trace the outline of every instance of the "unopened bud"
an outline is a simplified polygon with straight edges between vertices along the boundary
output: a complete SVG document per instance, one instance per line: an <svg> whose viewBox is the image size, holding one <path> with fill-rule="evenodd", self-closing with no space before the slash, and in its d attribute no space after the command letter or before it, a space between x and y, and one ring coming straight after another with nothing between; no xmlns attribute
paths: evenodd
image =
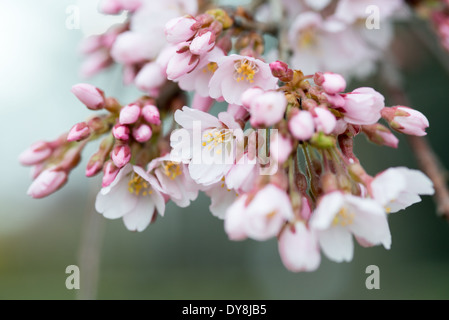
<svg viewBox="0 0 449 320"><path fill-rule="evenodd" d="M117 146L113 149L112 154L112 159L116 167L121 168L125 166L130 161L131 157L131 150L129 146L127 145L120 145L122 146Z"/></svg>
<svg viewBox="0 0 449 320"><path fill-rule="evenodd" d="M80 122L72 127L72 128L69 132L67 137L67 141L71 142L76 141L80 141L85 139L89 137L91 133L91 130L88 125L84 122Z"/></svg>
<svg viewBox="0 0 449 320"><path fill-rule="evenodd" d="M133 129L133 136L135 139L137 141L142 143L147 141L151 138L152 134L152 130L151 129L148 125L144 124L142 124L138 127Z"/></svg>
<svg viewBox="0 0 449 320"><path fill-rule="evenodd" d="M103 91L89 84L82 83L72 86L71 92L88 108L92 110L97 110L102 109L105 103L105 99Z"/></svg>

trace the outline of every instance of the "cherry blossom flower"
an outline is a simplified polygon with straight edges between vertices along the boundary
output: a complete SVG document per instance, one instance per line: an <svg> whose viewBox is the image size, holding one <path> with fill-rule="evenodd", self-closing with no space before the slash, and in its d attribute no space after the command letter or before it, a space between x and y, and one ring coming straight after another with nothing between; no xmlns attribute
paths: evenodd
<svg viewBox="0 0 449 320"><path fill-rule="evenodd" d="M213 50L203 56L198 64L194 70L179 77L177 80L181 89L188 91L194 91L198 94L203 97L209 97L209 83L212 77L217 69L217 60L225 55L221 49L216 46Z"/></svg>
<svg viewBox="0 0 449 320"><path fill-rule="evenodd" d="M317 236L313 230L308 229L303 222L297 222L292 226L287 226L281 234L279 238L278 245L280 256L287 269L294 272L307 271L313 271L317 269L320 264L321 260Z"/></svg>
<svg viewBox="0 0 449 320"><path fill-rule="evenodd" d="M148 167L148 172L152 172L157 179L158 184L153 185L161 192L169 196L171 200L181 207L186 207L190 205L190 202L195 200L198 195L198 186L191 178L189 174L187 165L179 162L171 161L171 156L168 154L153 160Z"/></svg>
<svg viewBox="0 0 449 320"><path fill-rule="evenodd" d="M182 110L175 111L175 121L188 131L188 139L177 140L177 134L172 134L171 141L171 146L176 150L172 154L175 158L179 157L180 161L189 161L189 171L193 180L199 184L208 185L218 182L228 172L235 160L236 156L234 130L241 130L240 125L234 120L233 116L225 112L220 113L217 118L207 113L184 106ZM199 125L196 128L199 132L194 132L195 124ZM196 139L195 133L200 135L200 139ZM193 137L193 144L190 138Z"/></svg>
<svg viewBox="0 0 449 320"><path fill-rule="evenodd" d="M111 219L123 218L124 224L129 230L141 232L149 225L153 218L156 210L163 217L165 209L165 200L156 186L157 182L155 177L145 172L143 168L129 164L120 170L113 182L107 187L102 188L97 196L95 206L96 210L106 218Z"/></svg>
<svg viewBox="0 0 449 320"><path fill-rule="evenodd" d="M236 104L241 105L241 95L248 89L254 87L259 87L264 90L271 90L276 89L278 80L272 74L269 65L261 60L247 56L233 54L223 57L217 60L218 69L216 70L209 83L209 95L215 99L223 97L225 101L231 104Z"/></svg>
<svg viewBox="0 0 449 320"><path fill-rule="evenodd" d="M359 88L351 92L344 95L345 105L341 108L344 115L344 120L349 123L364 125L369 125L377 122L381 117L381 112L385 105L383 96L372 88L362 87L364 88Z"/></svg>
<svg viewBox="0 0 449 320"><path fill-rule="evenodd" d="M382 111L382 117L388 121L391 128L399 132L411 135L420 136L426 135L425 129L429 126L429 122L427 118L420 112L411 108L403 106L395 106L397 107L385 108Z"/></svg>
<svg viewBox="0 0 449 320"><path fill-rule="evenodd" d="M273 185L269 184L257 192L250 201L247 194L241 195L229 208L226 213L225 220L225 230L231 240L242 240L248 237L260 241L266 240L277 235L280 231L285 222L293 218L293 213L288 195L284 191Z"/></svg>
<svg viewBox="0 0 449 320"><path fill-rule="evenodd" d="M338 191L334 191L323 196L320 201L310 220L310 227L317 232L320 245L323 251L328 258L337 262L348 261L352 260L353 254L353 245L352 234L365 240L369 243L374 245L383 244L385 248L389 249L391 244L391 237L385 212L381 205L376 201L372 199L358 197Z"/></svg>
<svg viewBox="0 0 449 320"><path fill-rule="evenodd" d="M371 188L374 199L384 207L387 213L392 213L404 209L413 204L421 201L420 195L433 195L434 191L432 182L428 177L418 170L409 169L405 167L397 167L393 168L390 168L378 174L371 183Z"/></svg>

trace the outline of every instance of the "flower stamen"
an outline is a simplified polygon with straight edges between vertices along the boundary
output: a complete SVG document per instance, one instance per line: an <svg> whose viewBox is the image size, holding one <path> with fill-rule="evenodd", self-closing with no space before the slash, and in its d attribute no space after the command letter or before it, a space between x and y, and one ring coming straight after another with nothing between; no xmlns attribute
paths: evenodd
<svg viewBox="0 0 449 320"><path fill-rule="evenodd" d="M238 82L242 81L246 81L250 83L253 83L255 74L259 71L259 67L257 65L254 61L250 61L246 59L242 59L244 60L239 60L235 62L234 67L235 71L234 72L234 79Z"/></svg>

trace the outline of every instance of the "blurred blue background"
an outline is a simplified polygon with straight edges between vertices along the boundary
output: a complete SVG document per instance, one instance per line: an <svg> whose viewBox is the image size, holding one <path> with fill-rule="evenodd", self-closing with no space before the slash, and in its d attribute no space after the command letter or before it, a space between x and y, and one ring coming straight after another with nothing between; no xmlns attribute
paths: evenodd
<svg viewBox="0 0 449 320"><path fill-rule="evenodd" d="M222 222L214 218L208 211L209 200L202 195L190 208L181 209L170 203L164 218L160 218L142 233L132 233L126 230L121 220L105 220L93 210L94 198L100 187L99 179L85 179L84 174L86 159L95 150L93 145L86 152L82 164L71 174L69 184L59 192L43 200L34 200L25 195L30 181L29 169L19 166L17 155L35 141L53 139L90 114L70 92L71 85L85 81L78 76L81 58L78 52L78 44L85 34L99 32L114 21L94 13L97 1L53 0L0 0L0 118L4 135L0 141L1 158L0 189L0 299L70 299L81 298L118 299L407 299L449 299L449 224L436 215L434 203L429 197L405 211L389 216L393 240L392 249L388 251L380 247L364 249L357 246L352 263L336 264L324 258L318 272L293 274L284 268L279 258L275 239L261 243L254 241L232 242L227 239ZM402 64L406 77L406 87L414 107L424 112L430 120L429 139L444 163L449 167L449 154L447 144L447 119L449 115L449 77L433 52L423 47L405 25L398 30L410 47ZM372 145L359 136L355 150L369 173L374 174L388 167L405 165L416 169L416 164L405 139L401 138L399 149L393 150ZM134 100L140 93L121 85L119 68L114 68L103 74L87 81L102 88L109 95L115 95L123 102ZM65 268L72 263L81 267L81 290L67 290ZM380 267L380 290L366 290L365 285L365 268L372 263ZM66 8L72 4L80 7L81 31L66 28ZM374 77L361 84L351 84L347 89L366 84L377 85ZM98 291L88 279L95 279L98 264Z"/></svg>

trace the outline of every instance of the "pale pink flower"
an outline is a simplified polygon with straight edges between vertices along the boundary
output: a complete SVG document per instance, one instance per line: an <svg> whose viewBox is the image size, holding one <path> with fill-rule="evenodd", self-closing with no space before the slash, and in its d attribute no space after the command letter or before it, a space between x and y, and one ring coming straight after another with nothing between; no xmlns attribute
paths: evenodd
<svg viewBox="0 0 449 320"><path fill-rule="evenodd" d="M342 108L342 113L343 111L345 121L352 124L365 125L375 124L381 117L381 112L385 105L383 96L372 88L362 87L344 95L345 104Z"/></svg>
<svg viewBox="0 0 449 320"><path fill-rule="evenodd" d="M306 74L313 74L320 70L326 70L338 73L345 76L349 75L364 76L370 73L375 67L374 61L379 57L379 53L367 43L363 37L353 28L345 24L334 19L324 19L319 13L313 12L302 12L296 18L292 24L289 33L289 42L293 52L290 62L293 68L302 70Z"/></svg>
<svg viewBox="0 0 449 320"><path fill-rule="evenodd" d="M181 207L186 207L190 205L190 202L195 200L198 195L198 186L190 177L187 165L179 162L171 161L171 157L169 154L152 160L148 167L148 172L152 172L156 176L158 184L153 185L161 192L169 196L171 200Z"/></svg>
<svg viewBox="0 0 449 320"><path fill-rule="evenodd" d="M288 126L291 133L296 139L304 141L310 139L314 133L315 129L314 121L312 116L310 112L301 110L291 117L288 123Z"/></svg>
<svg viewBox="0 0 449 320"><path fill-rule="evenodd" d="M358 197L348 194L344 194L338 191L335 191L323 196L320 201L310 220L310 227L317 232L320 245L323 251L328 258L337 262L350 261L353 256L353 243L352 234L365 240L373 245L383 244L385 248L389 249L391 244L391 237L386 215L381 205L376 201L372 199Z"/></svg>
<svg viewBox="0 0 449 320"><path fill-rule="evenodd" d="M155 47L148 37L141 33L131 31L127 31L120 34L117 38L111 50L111 55L113 59L117 62L124 64L133 64L143 62L143 61L155 58L158 54L159 48L155 48Z"/></svg>
<svg viewBox="0 0 449 320"><path fill-rule="evenodd" d="M336 118L329 110L322 108L317 107L314 110L316 116L312 119L314 119L314 123L317 131L321 131L325 133L325 134L329 134L333 132L336 126L337 121Z"/></svg>
<svg viewBox="0 0 449 320"><path fill-rule="evenodd" d="M84 78L88 78L93 76L113 64L113 60L110 55L108 51L104 50L98 50L87 57L83 62L81 66L80 72L80 76Z"/></svg>
<svg viewBox="0 0 449 320"><path fill-rule="evenodd" d="M45 197L53 193L62 187L67 181L68 177L67 172L53 168L42 171L31 184L27 192L28 195L36 199Z"/></svg>
<svg viewBox="0 0 449 320"><path fill-rule="evenodd" d="M128 165L121 169L112 183L107 187L102 188L97 196L95 206L96 210L106 218L111 219L123 218L124 224L129 230L141 232L149 225L153 218L155 213L155 208L163 217L165 209L165 202L163 197L156 187L154 187L157 183L155 177L147 173L141 167Z"/></svg>
<svg viewBox="0 0 449 320"><path fill-rule="evenodd" d="M188 136L187 138L178 139L178 132L174 131L171 136L171 146L175 150L172 154L177 161L189 162L189 169L190 175L195 182L205 185L210 185L219 181L228 172L235 160L236 156L234 130L241 130L240 125L234 120L233 116L225 112L220 113L217 118L207 113L184 106L182 110L175 111L175 121L183 128L187 130Z"/></svg>
<svg viewBox="0 0 449 320"><path fill-rule="evenodd" d="M400 0L377 0L374 2L371 0L339 0L334 15L334 17L348 24L355 23L357 20L361 19L365 20L371 12L366 9L374 4L379 10L381 19L385 19L388 18L404 6L404 1Z"/></svg>
<svg viewBox="0 0 449 320"><path fill-rule="evenodd" d="M304 1L308 7L309 6L312 9L318 11L320 11L326 7L330 4L331 0L304 0Z"/></svg>
<svg viewBox="0 0 449 320"><path fill-rule="evenodd" d="M229 103L241 105L241 95L248 89L254 87L259 87L264 90L271 90L276 89L278 80L272 74L269 65L258 59L247 56L233 54L220 58L217 62L218 67L211 79L209 85L209 95L216 99L222 97Z"/></svg>
<svg viewBox="0 0 449 320"><path fill-rule="evenodd" d="M189 47L189 50L194 54L198 55L202 55L210 51L215 45L215 35L210 31L208 31L200 35L198 34L192 41Z"/></svg>
<svg viewBox="0 0 449 320"><path fill-rule="evenodd" d="M268 127L273 125L277 123L283 119L285 111L287 105L287 101L283 92L268 91L256 97L251 103L249 111L251 115L250 122L253 127L265 126Z"/></svg>
<svg viewBox="0 0 449 320"><path fill-rule="evenodd" d="M223 51L220 48L216 47L212 50L201 57L200 61L194 70L179 77L177 80L181 89L188 91L194 91L198 94L203 97L209 97L209 83L212 77L217 69L217 65L216 61L225 55Z"/></svg>
<svg viewBox="0 0 449 320"><path fill-rule="evenodd" d="M170 59L167 66L166 72L168 80L178 80L182 76L190 72L196 68L200 60L199 56L193 54L188 50L183 51L175 53ZM182 42L177 49L181 49L184 45Z"/></svg>
<svg viewBox="0 0 449 320"><path fill-rule="evenodd" d="M311 230L308 229L303 222L296 222L293 226L289 226L284 229L279 238L278 245L279 253L283 263L287 269L293 272L308 271L314 271L319 267L321 260L320 252L316 234Z"/></svg>
<svg viewBox="0 0 449 320"><path fill-rule="evenodd" d="M243 92L242 96L241 97L241 105L249 111L252 103L256 98L264 93L264 92L265 91L258 87L253 87Z"/></svg>
<svg viewBox="0 0 449 320"><path fill-rule="evenodd" d="M253 189L255 182L259 175L260 166L255 155L250 156L248 152L245 152L236 163L232 165L226 176L225 180L227 188L237 190L238 193L245 193L250 191Z"/></svg>
<svg viewBox="0 0 449 320"><path fill-rule="evenodd" d="M97 110L102 109L105 103L105 99L103 91L89 84L82 83L72 86L71 92L88 108L92 110Z"/></svg>
<svg viewBox="0 0 449 320"><path fill-rule="evenodd" d="M238 196L236 190L228 188L224 179L223 179L218 182L214 184L205 187L201 187L201 190L211 199L211 203L208 209L211 211L212 215L220 219L224 219L227 211L230 206L234 203Z"/></svg>
<svg viewBox="0 0 449 320"><path fill-rule="evenodd" d="M188 17L178 17L170 20L166 23L165 28L165 34L166 38L169 43L177 44L188 40L194 36L197 31L191 27L197 22L194 18Z"/></svg>
<svg viewBox="0 0 449 320"><path fill-rule="evenodd" d="M227 112L233 116L236 120L240 120L244 121L249 115L247 109L241 106L232 104L229 104L227 110Z"/></svg>
<svg viewBox="0 0 449 320"><path fill-rule="evenodd" d="M235 202L228 208L225 218L225 230L231 240L242 240L248 237L260 241L266 240L277 235L285 223L293 218L293 213L288 195L282 190L272 184L266 186L255 194L254 198L249 201L247 193L239 196Z"/></svg>
<svg viewBox="0 0 449 320"><path fill-rule="evenodd" d="M371 188L373 197L378 203L384 207L387 213L399 211L413 204L421 201L420 195L432 195L434 192L433 183L427 176L420 171L411 169L404 167L397 167L393 168L390 168L378 174L371 183Z"/></svg>
<svg viewBox="0 0 449 320"><path fill-rule="evenodd" d="M425 129L429 126L429 122L427 118L420 112L411 108L403 106L398 106L390 108L385 108L382 112L382 116L389 121L390 127L399 132L404 133L409 135L422 136L426 135Z"/></svg>
<svg viewBox="0 0 449 320"><path fill-rule="evenodd" d="M44 161L52 155L53 149L49 145L49 144L43 141L40 141L35 143L30 147L22 152L19 156L19 161L22 165L29 166L38 164Z"/></svg>
<svg viewBox="0 0 449 320"><path fill-rule="evenodd" d="M332 133L333 134L338 136L338 135L342 134L347 130L348 124L344 119L341 118L337 120L335 127Z"/></svg>

